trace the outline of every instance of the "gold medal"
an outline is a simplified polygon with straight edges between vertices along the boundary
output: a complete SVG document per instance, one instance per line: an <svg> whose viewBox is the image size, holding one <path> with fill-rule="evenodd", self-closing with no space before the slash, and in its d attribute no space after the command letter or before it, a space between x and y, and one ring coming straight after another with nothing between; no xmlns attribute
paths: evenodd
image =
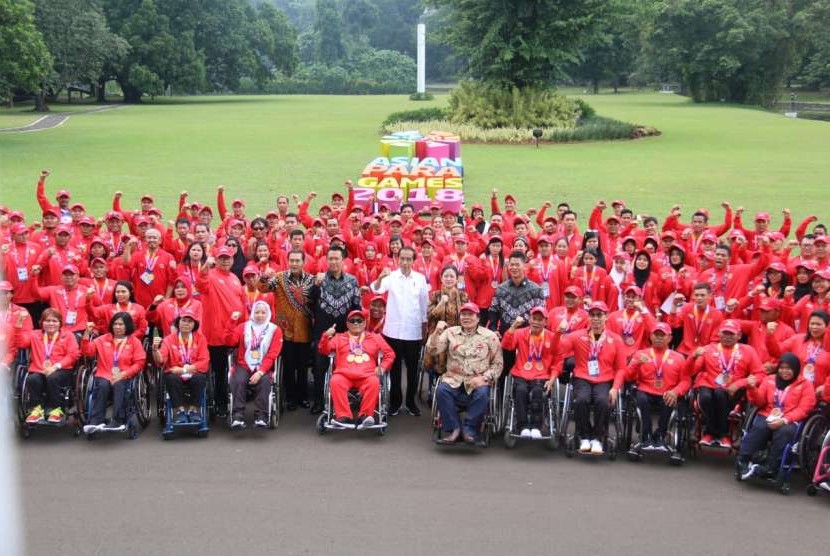
<svg viewBox="0 0 830 556"><path fill-rule="evenodd" d="M52 364L52 363L51 359L46 359L44 363L44 366L51 366Z"/></svg>
<svg viewBox="0 0 830 556"><path fill-rule="evenodd" d="M654 383L655 388L662 389L663 385L663 380L661 379L656 379L655 378Z"/></svg>
<svg viewBox="0 0 830 556"><path fill-rule="evenodd" d="M120 368L118 366L114 366L112 369L112 373L115 374L120 373Z"/></svg>
<svg viewBox="0 0 830 556"><path fill-rule="evenodd" d="M260 358L260 353L258 349L255 349L250 351L251 358L258 361Z"/></svg>
<svg viewBox="0 0 830 556"><path fill-rule="evenodd" d="M725 372L720 375L720 384L724 386L728 383L729 379L729 375Z"/></svg>
<svg viewBox="0 0 830 556"><path fill-rule="evenodd" d="M351 354L350 353L347 357L347 361L351 363L354 362L355 362L355 356Z"/></svg>
<svg viewBox="0 0 830 556"><path fill-rule="evenodd" d="M368 354L364 354L363 357L363 362L369 362L370 360L370 358Z"/></svg>
<svg viewBox="0 0 830 556"><path fill-rule="evenodd" d="M807 364L804 368L804 372L805 378L807 378L810 382L814 381L814 365L812 364Z"/></svg>
<svg viewBox="0 0 830 556"><path fill-rule="evenodd" d="M544 366L542 362L541 361L537 361L535 366L537 370L541 371L542 370L544 369Z"/></svg>
<svg viewBox="0 0 830 556"><path fill-rule="evenodd" d="M635 341L633 337L634 336L625 336L624 339L625 344L629 346L630 346L634 345Z"/></svg>
<svg viewBox="0 0 830 556"><path fill-rule="evenodd" d="M779 418L782 414L782 413L781 409L776 407L777 408L773 408L770 414L771 417Z"/></svg>
<svg viewBox="0 0 830 556"><path fill-rule="evenodd" d="M524 369L528 371L532 370L533 366L531 362L528 362L524 364Z"/></svg>

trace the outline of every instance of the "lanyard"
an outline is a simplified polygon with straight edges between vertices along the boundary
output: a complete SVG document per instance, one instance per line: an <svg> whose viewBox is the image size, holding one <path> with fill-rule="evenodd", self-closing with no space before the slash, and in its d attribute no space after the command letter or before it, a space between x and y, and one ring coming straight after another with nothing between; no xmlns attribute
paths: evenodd
<svg viewBox="0 0 830 556"><path fill-rule="evenodd" d="M723 353L723 348L721 344L718 344L718 358L720 365L722 373L728 375L732 373L734 369L737 360L740 353L739 349L736 345L733 349L728 363Z"/></svg>
<svg viewBox="0 0 830 556"><path fill-rule="evenodd" d="M47 361L51 360L51 356L55 345L58 339L59 335L56 331L50 344L48 340L48 335L44 332L43 336L45 360Z"/></svg>
<svg viewBox="0 0 830 556"><path fill-rule="evenodd" d="M98 296L101 301L105 300L104 299L104 295L108 286L108 280L106 277L101 288L98 287L99 282L96 278L93 282L93 285Z"/></svg>
<svg viewBox="0 0 830 556"><path fill-rule="evenodd" d="M28 269L29 251L28 245L24 243L23 246L24 257L22 266L20 263L18 249L16 245L15 248L10 251L17 267L19 268Z"/></svg>
<svg viewBox="0 0 830 556"><path fill-rule="evenodd" d="M697 305L693 306L693 313L695 325L695 340L698 340L706 317L709 311L709 306L708 303L702 314L704 315L699 315Z"/></svg>
<svg viewBox="0 0 830 556"><path fill-rule="evenodd" d="M492 271L492 280L498 280L501 275L501 270L499 261L498 257L491 256L489 259L489 265Z"/></svg>
<svg viewBox="0 0 830 556"><path fill-rule="evenodd" d="M775 408L780 410L782 409L787 396L792 385L788 385L783 391L776 388L773 401Z"/></svg>
<svg viewBox="0 0 830 556"><path fill-rule="evenodd" d="M118 369L121 355L126 345L127 338L124 338L120 340L114 340L113 351L113 367Z"/></svg>
<svg viewBox="0 0 830 556"><path fill-rule="evenodd" d="M263 336L267 330L267 323L261 333L257 335L252 324L251 329L251 343L248 349L254 350L259 349L261 345Z"/></svg>
<svg viewBox="0 0 830 556"><path fill-rule="evenodd" d="M183 364L191 364L192 356L192 351L193 337L192 332L189 336L186 345L181 333L178 333L178 347L182 360Z"/></svg>
<svg viewBox="0 0 830 556"><path fill-rule="evenodd" d="M78 303L82 295L79 288L76 291L74 307L70 305L68 296L66 288L62 287L59 291L63 299L68 311L72 312L77 310Z"/></svg>
<svg viewBox="0 0 830 556"><path fill-rule="evenodd" d="M623 321L622 328L622 332L624 336L633 336L634 327L638 320L637 317L637 311L630 319L627 314L627 311L623 311L622 316Z"/></svg>
<svg viewBox="0 0 830 556"><path fill-rule="evenodd" d="M463 275L467 265L463 257L459 260L454 254L453 259L453 265L456 269L460 275Z"/></svg>
<svg viewBox="0 0 830 556"><path fill-rule="evenodd" d="M363 355L363 342L365 337L365 333L363 333L359 336L355 340L350 334L348 338L349 340L349 353L352 355Z"/></svg>
<svg viewBox="0 0 830 556"><path fill-rule="evenodd" d="M541 333L536 335L530 333L529 340L528 362L533 361L541 361L542 357L542 350L545 338L545 330L543 329ZM533 340L538 338L538 342Z"/></svg>
<svg viewBox="0 0 830 556"><path fill-rule="evenodd" d="M541 256L539 258L540 273L542 278L546 283L548 281L549 277L553 270L554 266L552 261L553 257L549 257L546 266L543 262Z"/></svg>
<svg viewBox="0 0 830 556"><path fill-rule="evenodd" d="M604 330L603 332L598 340L594 341L594 336L592 332L588 330L588 336L590 344L589 347L589 360L598 360L601 350L605 342L606 336Z"/></svg>
<svg viewBox="0 0 830 556"><path fill-rule="evenodd" d="M729 271L729 266L727 265L723 272L720 287L721 288L717 289L717 273L718 272L714 271L710 280L710 284L712 287L712 291L723 295L725 292L727 284Z"/></svg>
<svg viewBox="0 0 830 556"><path fill-rule="evenodd" d="M806 347L807 348L806 363L814 365L818 356L820 355L823 350L821 345L818 343L812 344L808 343Z"/></svg>
<svg viewBox="0 0 830 556"><path fill-rule="evenodd" d="M159 255L155 255L149 258L146 254L145 257L145 264L146 268L145 272L152 273L157 262L158 256Z"/></svg>
<svg viewBox="0 0 830 556"><path fill-rule="evenodd" d="M662 378L663 374L663 367L668 357L669 350L667 348L663 353L662 357L658 365L658 359L655 350L651 347L650 352L651 358L656 370L656 377L658 380Z"/></svg>
<svg viewBox="0 0 830 556"><path fill-rule="evenodd" d="M584 292L589 296L592 292L592 286L594 279L594 275L596 270L596 266L591 269L590 278L587 272L583 266L583 272Z"/></svg>

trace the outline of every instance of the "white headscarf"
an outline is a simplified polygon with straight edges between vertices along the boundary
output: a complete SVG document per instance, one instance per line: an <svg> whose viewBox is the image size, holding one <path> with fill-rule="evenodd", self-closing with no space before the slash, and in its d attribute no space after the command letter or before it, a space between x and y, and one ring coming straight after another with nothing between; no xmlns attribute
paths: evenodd
<svg viewBox="0 0 830 556"><path fill-rule="evenodd" d="M258 369L265 357L277 327L271 321L271 309L265 301L259 300L254 302L251 308L249 320L245 325L244 337L245 349L245 361L250 370L254 370ZM265 308L267 315L264 323L258 325L254 320L254 314L259 305ZM252 357L250 347L255 336L260 338L259 355L258 361Z"/></svg>

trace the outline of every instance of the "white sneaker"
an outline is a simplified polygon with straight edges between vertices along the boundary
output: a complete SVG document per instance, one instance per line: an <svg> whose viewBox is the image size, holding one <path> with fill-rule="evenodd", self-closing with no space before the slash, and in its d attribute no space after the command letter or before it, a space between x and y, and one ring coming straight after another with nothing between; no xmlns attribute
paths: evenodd
<svg viewBox="0 0 830 556"><path fill-rule="evenodd" d="M89 434L97 432L102 425L96 425L88 424L83 427L83 430L84 434Z"/></svg>
<svg viewBox="0 0 830 556"><path fill-rule="evenodd" d="M530 429L526 428L525 428L521 430L520 435L521 438L531 438L532 434Z"/></svg>
<svg viewBox="0 0 830 556"><path fill-rule="evenodd" d="M358 430L361 430L369 428L374 426L375 425L375 421L373 417L374 416L368 416L364 418L364 419L357 427Z"/></svg>
<svg viewBox="0 0 830 556"><path fill-rule="evenodd" d="M594 439L590 441L590 453L593 455L602 455L604 452L602 444L599 440Z"/></svg>
<svg viewBox="0 0 830 556"><path fill-rule="evenodd" d="M584 453L588 453L591 452L592 445L590 440L586 439L582 439L580 443L579 451Z"/></svg>
<svg viewBox="0 0 830 556"><path fill-rule="evenodd" d="M542 434L540 430L535 428L530 430L530 437L535 440L538 440L542 438Z"/></svg>
<svg viewBox="0 0 830 556"><path fill-rule="evenodd" d="M830 492L830 482L826 481L819 483L818 487L828 492Z"/></svg>
<svg viewBox="0 0 830 556"><path fill-rule="evenodd" d="M245 428L245 422L241 420L236 419L232 421L231 425L231 429L234 430L240 430Z"/></svg>
<svg viewBox="0 0 830 556"><path fill-rule="evenodd" d="M265 419L261 418L257 418L254 423L254 427L257 428L267 428L268 424Z"/></svg>

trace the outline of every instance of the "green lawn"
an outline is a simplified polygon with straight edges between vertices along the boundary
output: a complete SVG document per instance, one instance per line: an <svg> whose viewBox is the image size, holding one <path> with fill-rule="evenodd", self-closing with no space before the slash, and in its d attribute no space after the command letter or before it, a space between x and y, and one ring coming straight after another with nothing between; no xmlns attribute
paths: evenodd
<svg viewBox="0 0 830 556"><path fill-rule="evenodd" d="M301 193L314 189L324 195L340 187L344 179L353 178L376 153L380 122L392 111L444 103L444 96L431 103L409 101L403 96L327 97L323 96L189 97L72 118L59 129L27 134L0 134L0 182L2 202L35 214L34 188L40 168L52 169L48 192L67 186L97 214L108 208L113 190L124 190L127 205L135 205L140 192L154 192L161 208L170 216L180 189L190 190L193 198L213 203L216 184L226 184L229 197L245 196L251 214L273 206L276 193ZM643 140L585 144L529 146L464 145L463 153L469 202L486 200L491 188L519 194L522 204L567 200L580 211L586 211L597 198L625 198L636 211L664 216L673 202L683 203L687 215L698 206L709 205L717 218L722 199L749 210L792 208L796 219L827 206L824 199L830 173L830 123L794 120L756 109L723 105L694 105L682 97L648 92L585 96L601 115L656 126L664 135ZM0 112L0 124L23 115Z"/></svg>

